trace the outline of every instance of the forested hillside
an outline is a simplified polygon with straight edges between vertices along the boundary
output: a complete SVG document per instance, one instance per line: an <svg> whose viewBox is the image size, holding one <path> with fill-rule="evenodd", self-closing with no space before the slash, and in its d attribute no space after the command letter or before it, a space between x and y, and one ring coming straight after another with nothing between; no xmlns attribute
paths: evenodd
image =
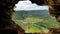
<svg viewBox="0 0 60 34"><path fill-rule="evenodd" d="M59 23L58 24L55 18L55 17L50 16L48 12L48 10L31 10L27 11L21 10L23 11L16 11L13 16L13 21L14 19L16 23L17 21L17 25L18 23L26 32L31 33L40 32L44 32L49 30L49 28L58 28L60 26Z"/></svg>

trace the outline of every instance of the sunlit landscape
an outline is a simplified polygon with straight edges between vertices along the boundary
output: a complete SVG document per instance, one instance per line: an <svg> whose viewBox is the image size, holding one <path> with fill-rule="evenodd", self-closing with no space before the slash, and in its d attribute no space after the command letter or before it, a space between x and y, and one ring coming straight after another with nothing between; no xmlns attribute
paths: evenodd
<svg viewBox="0 0 60 34"><path fill-rule="evenodd" d="M25 30L26 33L34 33L45 32L45 33L49 31L49 28L58 28L60 26L59 23L58 24L55 18L55 17L50 16L48 10L31 10L27 11L21 10L23 11L16 11L14 14L12 19Z"/></svg>

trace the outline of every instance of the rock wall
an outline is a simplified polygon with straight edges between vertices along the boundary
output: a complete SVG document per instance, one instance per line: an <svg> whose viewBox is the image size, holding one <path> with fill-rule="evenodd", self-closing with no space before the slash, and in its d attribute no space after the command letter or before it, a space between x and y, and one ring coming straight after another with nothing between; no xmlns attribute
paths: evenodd
<svg viewBox="0 0 60 34"><path fill-rule="evenodd" d="M20 1L20 0L0 0L0 31L4 32L5 31L11 30L13 32L15 31L15 32L17 32L17 34L21 33L20 34L24 34L26 32L17 24L12 20L12 14L13 14L13 12L16 12L13 10L14 9L16 3L18 3L18 1ZM5 32L5 34L9 32ZM20 32L18 33L18 32ZM0 34L2 34L0 33ZM13 30L14 30L14 31ZM18 32L17 31L18 31Z"/></svg>
<svg viewBox="0 0 60 34"><path fill-rule="evenodd" d="M37 1L33 0L29 0L33 3L35 3L39 5L44 5L49 6L49 12L51 16L55 16L57 21L60 22L60 0L35 0ZM50 31L46 34L60 34L60 27L58 28L50 28Z"/></svg>
<svg viewBox="0 0 60 34"><path fill-rule="evenodd" d="M33 0L29 0L33 3L35 3L39 5L44 5L49 6L49 12L51 16L55 16L58 22L60 22L60 0L35 0L37 1Z"/></svg>

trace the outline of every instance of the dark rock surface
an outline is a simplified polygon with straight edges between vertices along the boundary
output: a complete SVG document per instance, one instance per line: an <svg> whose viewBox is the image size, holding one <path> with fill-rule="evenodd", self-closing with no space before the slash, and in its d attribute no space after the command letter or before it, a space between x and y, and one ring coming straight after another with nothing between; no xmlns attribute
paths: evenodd
<svg viewBox="0 0 60 34"><path fill-rule="evenodd" d="M16 2L17 4L19 0L0 0L0 34L4 34L2 33L9 34L24 34L25 32L23 29L12 20L12 16L13 12L16 12L12 9L14 9Z"/></svg>

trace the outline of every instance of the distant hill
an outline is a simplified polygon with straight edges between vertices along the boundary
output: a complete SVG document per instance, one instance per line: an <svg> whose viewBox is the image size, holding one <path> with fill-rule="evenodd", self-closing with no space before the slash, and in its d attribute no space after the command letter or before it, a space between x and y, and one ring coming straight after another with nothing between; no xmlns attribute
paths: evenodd
<svg viewBox="0 0 60 34"><path fill-rule="evenodd" d="M27 24L25 23L30 23L28 24L29 28L28 26L28 32L41 32L45 30L46 31L51 28L58 28L60 25L60 23L57 22L55 18L50 16L48 12L48 10L31 10L27 11L21 10L23 11L16 11L14 15L13 16L14 21L19 25L26 31L27 31ZM42 22L41 20L42 18Z"/></svg>
<svg viewBox="0 0 60 34"><path fill-rule="evenodd" d="M27 17L36 17L41 18L45 18L49 17L49 15L48 10L31 10L27 11L21 10L23 11L16 11L15 14L15 18L13 19L17 19L17 20L26 18Z"/></svg>

